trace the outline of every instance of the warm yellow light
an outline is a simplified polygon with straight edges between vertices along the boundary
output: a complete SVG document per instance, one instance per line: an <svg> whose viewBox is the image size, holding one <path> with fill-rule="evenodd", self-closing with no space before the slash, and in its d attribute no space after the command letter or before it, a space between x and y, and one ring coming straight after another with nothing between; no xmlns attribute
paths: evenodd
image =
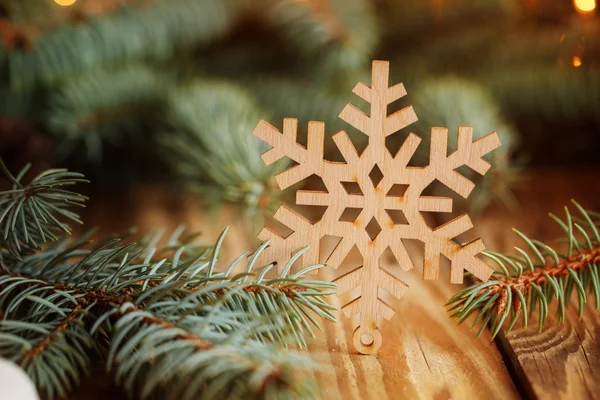
<svg viewBox="0 0 600 400"><path fill-rule="evenodd" d="M581 13L589 13L595 10L596 6L596 0L573 0L574 5L577 11Z"/></svg>
<svg viewBox="0 0 600 400"><path fill-rule="evenodd" d="M54 0L55 3L62 6L69 6L75 3L77 1L75 0Z"/></svg>
<svg viewBox="0 0 600 400"><path fill-rule="evenodd" d="M574 56L572 61L572 65L575 67L577 67L581 66L582 62L580 57L576 56Z"/></svg>

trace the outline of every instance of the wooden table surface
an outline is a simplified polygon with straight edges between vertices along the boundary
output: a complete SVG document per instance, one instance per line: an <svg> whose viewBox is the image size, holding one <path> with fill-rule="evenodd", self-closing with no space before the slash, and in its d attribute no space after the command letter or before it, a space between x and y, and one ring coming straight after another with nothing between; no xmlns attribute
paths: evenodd
<svg viewBox="0 0 600 400"><path fill-rule="evenodd" d="M439 281L423 281L416 270L406 273L391 267L410 287L398 304L396 315L381 326L385 341L376 356L359 355L352 349L352 322L339 313L337 324L325 323L324 330L310 346L310 352L324 364L323 371L318 373L324 399L368 399L381 400L405 398L426 399L511 399L515 398L568 399L600 398L600 329L599 316L589 300L582 321L577 318L576 307L569 308L565 324L557 325L550 318L543 333L537 333L537 324L533 320L528 329L516 329L506 337L501 335L493 342L486 331L477 341L468 321L460 326L448 318L444 305L451 295L461 289L461 285L450 285L448 274L442 274ZM479 216L473 217L476 233L483 238L488 248L498 251L509 251L520 242L510 229L516 226L525 233L542 240L558 237L560 233L548 216L548 212L560 213L573 197L587 208L600 210L600 173L592 171L541 171L527 173L520 188L515 192L521 204L518 209L509 211L501 207L491 207ZM84 217L87 226L100 226L103 232L116 232L135 225L144 230L161 227L171 229L184 222L190 229L204 231L207 241L214 240L223 226L232 225L223 252L233 257L257 244L242 221L223 211L215 220L207 217L199 206L168 197L160 187L137 188L134 194L118 200L109 200L100 196L93 198ZM101 398L117 398L107 379L101 381L96 377L77 391L73 398L89 399L92 392ZM411 255L418 266L419 249L412 249ZM332 303L340 307L339 299L333 298Z"/></svg>

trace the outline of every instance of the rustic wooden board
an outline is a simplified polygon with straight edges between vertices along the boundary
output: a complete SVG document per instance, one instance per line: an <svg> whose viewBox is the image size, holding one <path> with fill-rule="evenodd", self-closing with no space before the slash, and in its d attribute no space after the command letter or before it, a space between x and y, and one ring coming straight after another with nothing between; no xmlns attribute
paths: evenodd
<svg viewBox="0 0 600 400"><path fill-rule="evenodd" d="M552 399L556 398L573 399L599 398L600 354L600 327L598 315L589 303L582 322L578 320L575 309L570 310L565 324L558 326L549 320L546 330L538 335L534 320L529 329L512 331L508 337L491 342L487 331L476 341L467 323L459 327L448 316L442 304L461 287L447 283L447 275L439 281L423 281L416 269L406 273L389 267L411 287L399 302L396 315L381 328L388 339L376 356L355 354L352 348L353 322L339 315L339 324L327 323L310 348L313 356L324 364L323 371L317 374L326 399L374 399L421 398L425 399L518 398L517 388L527 398ZM548 211L559 213L572 196L589 208L600 209L600 173L590 172L572 173L558 172L530 173L518 194L522 207L510 212L500 208L490 210L473 220L478 234L483 238L488 248L507 252L520 241L510 230L514 225L527 234L543 239L558 237L559 232L547 216ZM224 211L217 219L207 218L198 205L170 198L161 187L138 189L132 197L110 201L95 195L84 218L87 226L100 225L104 233L119 231L136 224L141 230L163 227L170 230L183 221L194 230L205 230L207 243L215 239L223 226L233 223L224 253L234 256L252 247L254 243L247 226L232 214ZM92 391L86 385L74 398L89 399ZM415 264L419 265L418 250L410 252ZM342 301L334 299L334 303L339 307ZM95 379L95 389L99 380Z"/></svg>
<svg viewBox="0 0 600 400"><path fill-rule="evenodd" d="M533 319L528 329L519 329L509 333L507 338L502 337L498 342L499 348L517 364L523 372L519 378L526 391L541 399L591 399L600 397L600 383L597 379L600 375L600 326L597 312L589 301L581 321L574 310L569 311L564 324L558 325L554 317L548 318L546 328L540 333L537 329L537 320ZM554 313L557 307L551 307L550 313ZM576 308L576 303L570 305Z"/></svg>
<svg viewBox="0 0 600 400"><path fill-rule="evenodd" d="M316 359L322 362L323 370L318 377L323 389L323 399L396 399L400 397L430 399L517 398L518 394L503 363L501 355L487 333L477 340L466 325L458 327L447 315L444 304L453 293L460 289L461 285L451 285L448 271L443 272L440 281L423 281L420 271L414 269L408 273L404 272L389 259L390 271L400 276L411 288L397 303L397 312L391 321L383 321L383 333L388 339L376 356L358 354L352 346L353 322L338 312L338 324L324 323L324 332L320 333L310 348ZM158 188L144 188L137 191L132 197L115 202L96 198L88 208L94 212L85 217L88 225L99 224L104 233L117 232L135 224L143 231L162 227L169 231L183 221L192 229L204 231L208 243L215 239L225 225L235 223L225 242L224 256L233 258L242 252L255 247L256 241L235 216L226 211L215 219L207 218L198 205L171 199ZM422 265L422 249L409 249L415 265ZM342 301L333 297L333 304L341 309ZM116 216L112 214L115 208L121 211Z"/></svg>
<svg viewBox="0 0 600 400"><path fill-rule="evenodd" d="M585 399L600 398L600 319L591 296L586 305L582 320L578 318L576 301L573 297L563 325L558 325L555 318L549 317L542 333L538 332L537 319L533 317L528 328L514 330L506 337L501 336L496 341L507 362L509 368L514 374L515 383L526 397L536 397L542 399ZM570 205L570 199L574 198L588 209L600 210L600 173L588 171L545 171L530 174L517 194L522 206L510 213L500 209L491 210L474 222L489 248L504 252L511 252L514 246L523 244L516 235L510 234L510 226L517 227L527 235L546 241L559 237L562 233L548 216L549 211L561 216L564 206ZM556 304L550 308L550 316L554 315L556 308Z"/></svg>
<svg viewBox="0 0 600 400"><path fill-rule="evenodd" d="M392 319L382 324L382 333L387 339L376 355L360 355L352 347L353 322L340 315L338 324L326 323L324 334L320 335L310 350L315 354L323 355L327 370L319 378L323 388L323 399L372 399L382 400L403 398L426 399L519 398L499 352L487 333L477 340L466 325L457 326L455 322L449 319L443 306L450 296L457 290L457 286L440 281L423 281L420 271L414 270L401 276L411 289L397 302L397 313ZM340 299L333 299L333 305L341 306Z"/></svg>

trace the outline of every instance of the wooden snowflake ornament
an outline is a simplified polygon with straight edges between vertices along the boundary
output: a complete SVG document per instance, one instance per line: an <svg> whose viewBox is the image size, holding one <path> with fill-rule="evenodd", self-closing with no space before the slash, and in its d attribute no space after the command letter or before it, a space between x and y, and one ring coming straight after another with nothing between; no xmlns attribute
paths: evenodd
<svg viewBox="0 0 600 400"><path fill-rule="evenodd" d="M357 316L360 322L353 335L353 342L359 353L372 354L382 345L382 336L378 329L380 317L390 319L395 311L381 299L386 292L399 299L407 288L406 284L379 267L379 259L387 247L391 250L401 268L406 271L414 267L401 239L417 239L425 244L423 274L424 279L438 279L441 254L451 261L451 282L462 283L463 269L486 281L494 271L475 256L485 248L480 238L460 246L452 239L473 227L470 219L466 213L433 230L427 224L420 212L452 212L452 198L423 196L424 191L435 179L466 199L474 187L473 183L455 170L464 164L483 176L491 165L481 158L501 145L496 131L473 142L471 127L459 127L457 151L447 156L448 129L432 128L429 166L412 168L408 164L422 139L411 133L394 156L386 147L386 137L415 122L417 118L411 106L387 116L387 105L404 96L406 92L402 84L388 86L389 62L373 61L371 88L359 82L352 91L370 104L370 117L349 103L338 116L368 136L368 145L360 155L344 130L337 133L332 137L346 162L332 162L323 159L325 126L323 122L309 121L307 147L297 144L297 119L284 119L283 133L261 120L253 134L273 147L261 156L267 165L287 156L298 164L275 176L279 187L285 189L316 173L324 181L327 191L297 190L296 203L300 205L327 206L326 211L318 222L313 223L284 205L274 214L277 220L292 229L293 233L285 238L266 228L258 235L261 240L270 240L270 246L263 254L263 262L277 261L281 269L292 253L308 244L310 248L302 257L302 265L319 264L319 241L326 235L341 237L340 242L324 263L336 269L355 245L362 255L363 265L337 278L339 293L350 292L352 299L341 309L347 317ZM362 210L354 221L339 220L347 208ZM394 194L394 185L408 185L401 197ZM393 214L399 211L403 213L407 223L394 221ZM358 183L360 191L346 189ZM380 232L373 238L372 227Z"/></svg>

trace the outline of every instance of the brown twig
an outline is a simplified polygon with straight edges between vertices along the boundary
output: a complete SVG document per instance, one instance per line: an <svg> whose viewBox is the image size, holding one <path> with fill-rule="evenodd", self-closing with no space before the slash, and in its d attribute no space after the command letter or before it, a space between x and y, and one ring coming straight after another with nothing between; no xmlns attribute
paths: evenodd
<svg viewBox="0 0 600 400"><path fill-rule="evenodd" d="M133 290L128 288L119 293L108 292L104 289L94 290L71 286L60 283L45 282L41 284L36 282L29 282L24 284L27 286L31 286L35 285L39 286L43 285L48 286L57 291L68 291L74 294L82 294L85 296L77 299L78 303L83 306L87 306L89 303L96 302L106 304L110 303L123 304L123 303L135 300ZM14 273L0 269L0 275L7 275L13 277L17 277L31 279L38 279L19 273Z"/></svg>
<svg viewBox="0 0 600 400"><path fill-rule="evenodd" d="M214 348L215 344L205 341L199 336L190 332L186 332L175 336L170 340L184 340L194 343L194 351L205 351ZM283 378L280 369L272 365L271 371L264 377L261 385L258 390L258 394L262 392L268 387L268 382L272 381L279 385L288 383ZM141 319L141 322L147 325L154 325L159 326L165 329L182 329L182 328L162 318L153 315L151 316L146 316ZM252 372L260 368L264 368L264 363L258 361L248 370ZM144 311L136 307L137 308L130 308L123 312L122 315L128 314L132 312L140 312ZM231 353L229 354L235 358L239 358L241 354Z"/></svg>
<svg viewBox="0 0 600 400"><path fill-rule="evenodd" d="M287 297L291 299L295 297L297 292L303 292L309 290L305 287L295 285L285 284L280 283L280 284L268 286L283 293ZM255 294L265 289L258 286L249 285L242 288L245 293ZM188 292L193 292L204 288L204 286L200 285L202 286L182 289ZM225 288L219 288L211 291L210 293L217 294L225 294ZM159 281L151 281L147 286L154 287L158 286L162 283ZM175 295L182 297L187 294L175 292ZM274 297L277 293L270 292Z"/></svg>
<svg viewBox="0 0 600 400"><path fill-rule="evenodd" d="M200 351L207 350L215 346L211 343L204 340L199 336L188 332L184 332L186 333L179 334L173 337L172 340L185 340L195 343L195 351ZM147 325L157 325L165 329L181 329L180 327L162 318L153 315L151 316L147 316L142 318L141 322ZM142 312L143 310L136 308L130 308L122 313L123 316L132 312Z"/></svg>
<svg viewBox="0 0 600 400"><path fill-rule="evenodd" d="M30 349L27 352L23 353L18 362L18 364L22 364L26 359L34 358L40 355L44 351L46 350L54 338L55 337L68 328L69 324L75 319L83 308L81 304L77 304L63 319L63 320L50 331L49 334L39 341Z"/></svg>
<svg viewBox="0 0 600 400"><path fill-rule="evenodd" d="M497 278L499 283L483 289L479 292L477 296L487 292L493 294L499 293L496 310L498 314L502 313L506 307L508 295L507 290L519 291L525 296L532 290L532 282L540 286L545 284L547 280L546 274L552 278L559 278L567 276L570 269L576 272L584 269L591 265L600 262L600 244L590 249L581 250L555 264L548 263L543 266L522 274L520 277L508 277L502 276ZM522 307L521 303L519 299L515 299L514 302L515 311L519 311Z"/></svg>

